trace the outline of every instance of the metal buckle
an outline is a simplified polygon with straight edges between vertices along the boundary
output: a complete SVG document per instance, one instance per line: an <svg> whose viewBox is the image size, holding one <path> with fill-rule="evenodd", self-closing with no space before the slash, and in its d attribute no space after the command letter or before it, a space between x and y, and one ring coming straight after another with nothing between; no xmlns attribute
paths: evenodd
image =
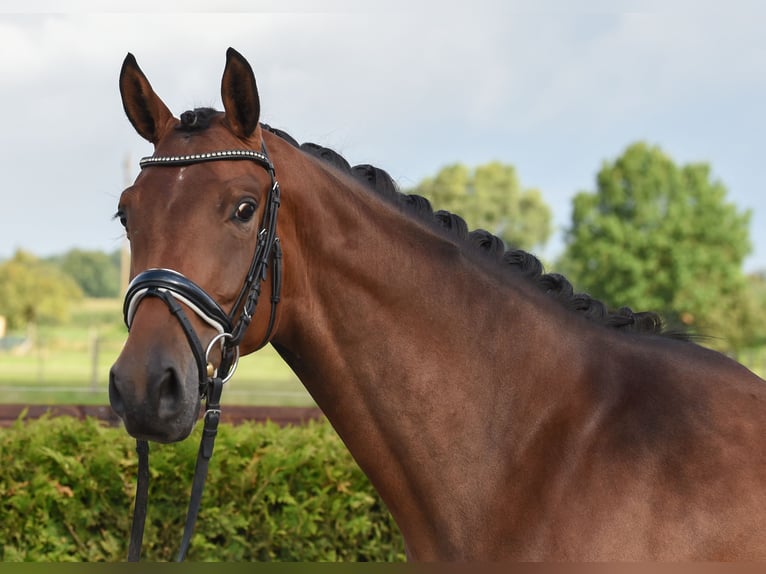
<svg viewBox="0 0 766 574"><path fill-rule="evenodd" d="M215 344L219 342L223 346L223 341L226 339L232 339L233 335L230 333L223 332L213 337L207 347L205 354L205 361L207 365L211 365L209 355ZM222 384L224 384L230 380L236 370L240 356L239 346L235 346L235 357L231 365L227 374L222 379ZM213 377L217 375L217 370L216 368L211 376L208 372L208 375Z"/></svg>

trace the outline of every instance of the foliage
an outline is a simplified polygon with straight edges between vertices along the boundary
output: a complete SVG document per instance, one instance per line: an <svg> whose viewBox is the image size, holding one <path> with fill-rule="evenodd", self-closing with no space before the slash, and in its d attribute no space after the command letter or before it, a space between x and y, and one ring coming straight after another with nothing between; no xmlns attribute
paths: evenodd
<svg viewBox="0 0 766 574"><path fill-rule="evenodd" d="M221 425L189 558L208 561L281 560L292 561L403 560L403 542L389 514L328 423L323 421L300 426L281 428L272 423L253 423L237 426ZM126 559L137 462L133 442L122 429L106 428L91 418L83 422L62 416L27 422L21 420L0 435L0 561L113 561ZM147 560L173 560L180 542L199 437L199 427L187 441L171 445L151 444L150 461L151 473L150 496L143 556Z"/></svg>
<svg viewBox="0 0 766 574"><path fill-rule="evenodd" d="M658 148L636 142L612 163L605 163L597 176L596 192L581 192L574 198L572 224L567 235L567 247L558 265L582 289L612 305L628 305L637 310L655 310L664 313L671 321L683 323L702 333L723 337L712 341L714 346L731 348L741 344L736 338L750 318L743 305L746 295L742 263L750 249L749 234L750 211L739 212L735 205L726 200L727 190L721 182L711 180L711 169L705 162L678 166Z"/></svg>
<svg viewBox="0 0 766 574"><path fill-rule="evenodd" d="M508 246L526 249L544 245L552 233L552 214L538 189L522 189L513 165L491 162L471 170L462 164L455 164L444 167L432 178L427 178L407 192L422 195L430 200L435 209L442 209L456 213L465 219L470 229L483 228L501 237Z"/></svg>
<svg viewBox="0 0 766 574"><path fill-rule="evenodd" d="M742 322L743 331L742 331L740 348L747 346L754 347L761 347L766 345L766 272L752 274L747 276L747 288L744 294L744 300L742 306L742 313L746 316L746 320Z"/></svg>
<svg viewBox="0 0 766 574"><path fill-rule="evenodd" d="M20 250L16 252L13 258L0 264L0 314L7 318L9 329L17 329L31 323L44 322L61 322L67 318L71 304L82 298L82 292L73 279L50 264L42 261L32 255Z"/></svg>
<svg viewBox="0 0 766 574"><path fill-rule="evenodd" d="M99 251L92 251L77 249L72 249L61 255L50 258L50 261L58 266L76 281L86 296L91 297L106 298L119 296L120 284L120 254L119 249L110 254Z"/></svg>

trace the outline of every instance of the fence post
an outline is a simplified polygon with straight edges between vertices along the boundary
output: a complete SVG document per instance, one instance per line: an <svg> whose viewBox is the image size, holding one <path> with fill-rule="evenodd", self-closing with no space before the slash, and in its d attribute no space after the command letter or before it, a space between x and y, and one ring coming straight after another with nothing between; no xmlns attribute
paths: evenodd
<svg viewBox="0 0 766 574"><path fill-rule="evenodd" d="M92 331L91 346L91 354L92 358L91 367L91 388L92 392L98 392L98 364L100 345L100 337L98 328L94 328Z"/></svg>

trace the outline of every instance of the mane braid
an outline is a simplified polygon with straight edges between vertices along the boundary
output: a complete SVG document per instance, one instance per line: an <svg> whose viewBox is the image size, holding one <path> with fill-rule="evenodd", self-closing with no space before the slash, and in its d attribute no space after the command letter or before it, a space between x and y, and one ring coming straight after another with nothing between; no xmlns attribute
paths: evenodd
<svg viewBox="0 0 766 574"><path fill-rule="evenodd" d="M615 310L586 294L574 292L572 284L562 275L555 273L545 273L543 265L537 257L520 249L507 249L502 239L483 229L469 231L465 220L458 215L442 210L434 211L428 199L418 195L402 193L393 179L386 171L368 164L353 166L335 151L313 143L300 144L286 132L261 124L262 128L286 141L309 155L318 158L344 173L348 174L382 197L427 222L447 230L461 240L472 246L479 252L512 270L531 282L552 299L571 311L575 312L594 322L619 331L641 334L658 335L668 338L689 341L693 340L695 336L681 330L667 330L660 315L653 312L635 312L627 306Z"/></svg>

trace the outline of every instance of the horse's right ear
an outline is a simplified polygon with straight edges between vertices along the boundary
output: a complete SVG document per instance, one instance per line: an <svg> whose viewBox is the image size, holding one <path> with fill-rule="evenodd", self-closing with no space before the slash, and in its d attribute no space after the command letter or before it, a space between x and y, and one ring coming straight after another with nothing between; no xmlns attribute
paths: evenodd
<svg viewBox="0 0 766 574"><path fill-rule="evenodd" d="M254 74L249 62L238 52L229 46L226 55L226 63L222 81L221 94L227 123L235 135L243 139L249 138L255 130L258 124L260 112L260 103Z"/></svg>
<svg viewBox="0 0 766 574"><path fill-rule="evenodd" d="M153 90L150 84L138 65L134 56L129 52L123 63L119 80L120 91L125 112L132 125L141 136L152 143L156 144L168 123L173 117L171 112Z"/></svg>

